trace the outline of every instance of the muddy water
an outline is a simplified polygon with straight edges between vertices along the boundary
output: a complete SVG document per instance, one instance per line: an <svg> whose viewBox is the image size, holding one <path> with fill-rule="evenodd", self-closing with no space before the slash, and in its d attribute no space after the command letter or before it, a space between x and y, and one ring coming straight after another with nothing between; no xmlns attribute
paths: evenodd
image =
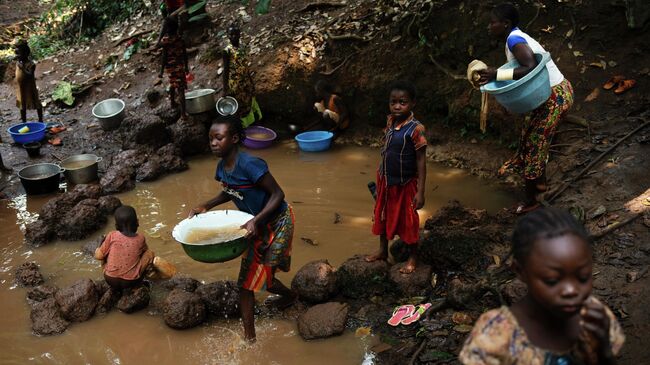
<svg viewBox="0 0 650 365"><path fill-rule="evenodd" d="M47 198L26 198L22 196L0 207L1 264L0 268L0 364L29 362L55 364L90 363L132 364L136 363L183 364L360 364L369 348L378 341L375 337L356 338L352 332L328 340L306 342L300 339L294 321L261 319L257 321L258 343L248 348L240 340L241 328L238 320L219 320L187 331L175 331L165 326L160 315L151 309L128 315L116 311L70 327L60 336L40 338L31 335L28 307L25 301L26 290L13 285L13 270L23 262L33 260L39 263L48 283L60 286L69 285L80 277L102 278L99 264L81 252L82 242L55 242L32 251L23 245L24 223L31 221ZM373 180L378 160L376 149L347 147L320 154L298 153L292 143L285 143L272 149L253 152L268 161L273 174L285 191L289 203L293 205L297 219L293 253L293 272L279 274L279 278L288 284L296 270L310 260L326 258L336 266L355 253L367 253L376 249L377 239L370 232L373 201L365 185ZM217 160L211 156L190 161L190 170L152 183L138 184L136 190L119 196L125 204L133 205L138 212L141 232L145 234L148 244L156 253L175 263L180 271L206 282L222 279L237 279L239 260L221 264L206 264L191 260L171 238L172 227L185 217L191 207L215 195L221 189L212 178ZM511 197L458 170L429 165L425 208L420 212L424 219L450 199L458 199L465 204L493 211L511 203ZM111 220L95 237L109 231L114 224ZM301 238L313 240L317 245L306 244Z"/></svg>

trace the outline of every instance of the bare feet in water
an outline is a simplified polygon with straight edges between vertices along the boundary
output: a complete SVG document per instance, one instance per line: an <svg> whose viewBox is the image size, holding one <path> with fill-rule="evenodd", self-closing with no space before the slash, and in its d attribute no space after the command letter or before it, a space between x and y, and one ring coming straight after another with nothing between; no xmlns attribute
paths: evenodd
<svg viewBox="0 0 650 365"><path fill-rule="evenodd" d="M410 274L414 272L416 268L416 259L413 257L409 257L409 258L405 266L400 269L400 273L405 274Z"/></svg>
<svg viewBox="0 0 650 365"><path fill-rule="evenodd" d="M378 252L378 253L371 255L365 257L365 261L368 262L382 261L386 261L388 256L386 252Z"/></svg>

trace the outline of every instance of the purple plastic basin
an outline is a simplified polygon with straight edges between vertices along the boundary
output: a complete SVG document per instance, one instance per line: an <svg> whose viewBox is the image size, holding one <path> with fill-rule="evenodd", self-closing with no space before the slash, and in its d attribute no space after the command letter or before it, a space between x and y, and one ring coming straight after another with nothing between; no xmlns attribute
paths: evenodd
<svg viewBox="0 0 650 365"><path fill-rule="evenodd" d="M277 134L271 129L259 126L252 126L245 130L246 137L243 142L244 146L251 149L261 149L270 147L275 139L277 138Z"/></svg>

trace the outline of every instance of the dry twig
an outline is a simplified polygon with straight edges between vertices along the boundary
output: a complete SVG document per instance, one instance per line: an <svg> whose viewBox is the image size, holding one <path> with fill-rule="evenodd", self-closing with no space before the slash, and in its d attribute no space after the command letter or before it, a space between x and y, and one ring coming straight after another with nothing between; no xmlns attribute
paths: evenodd
<svg viewBox="0 0 650 365"><path fill-rule="evenodd" d="M432 55L429 55L429 58L433 64L443 72L453 79L456 80L466 80L467 78L466 76L454 74L452 73L434 59Z"/></svg>
<svg viewBox="0 0 650 365"><path fill-rule="evenodd" d="M595 240L601 238L606 235L615 230L631 222L637 218L642 214L639 213L634 213L634 214L619 222L614 223L601 230L590 235L591 238Z"/></svg>

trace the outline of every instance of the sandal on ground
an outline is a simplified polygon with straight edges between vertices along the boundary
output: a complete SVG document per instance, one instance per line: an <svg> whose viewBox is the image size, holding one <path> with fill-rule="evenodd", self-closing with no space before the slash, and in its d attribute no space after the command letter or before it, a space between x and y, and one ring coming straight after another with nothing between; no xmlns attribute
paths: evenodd
<svg viewBox="0 0 650 365"><path fill-rule="evenodd" d="M537 202L531 205L527 205L523 203L518 205L515 210L514 213L518 215L522 215L528 213L541 207L541 203Z"/></svg>
<svg viewBox="0 0 650 365"><path fill-rule="evenodd" d="M409 325L419 320L421 317L432 304L430 303L426 303L424 304L420 304L412 315L408 317L403 319L400 323L404 325Z"/></svg>
<svg viewBox="0 0 650 365"><path fill-rule="evenodd" d="M609 90L615 87L619 83L625 79L625 76L620 75L616 75L609 79L606 83L602 85L603 89L608 90Z"/></svg>
<svg viewBox="0 0 650 365"><path fill-rule="evenodd" d="M618 83L617 87L614 91L615 94L619 95L630 89L636 85L636 81L631 79L627 80L624 80Z"/></svg>
<svg viewBox="0 0 650 365"><path fill-rule="evenodd" d="M415 311L415 306L410 304L406 304L408 305L403 305L396 307L391 317L387 323L392 326L398 326L401 322L404 319L411 316Z"/></svg>

